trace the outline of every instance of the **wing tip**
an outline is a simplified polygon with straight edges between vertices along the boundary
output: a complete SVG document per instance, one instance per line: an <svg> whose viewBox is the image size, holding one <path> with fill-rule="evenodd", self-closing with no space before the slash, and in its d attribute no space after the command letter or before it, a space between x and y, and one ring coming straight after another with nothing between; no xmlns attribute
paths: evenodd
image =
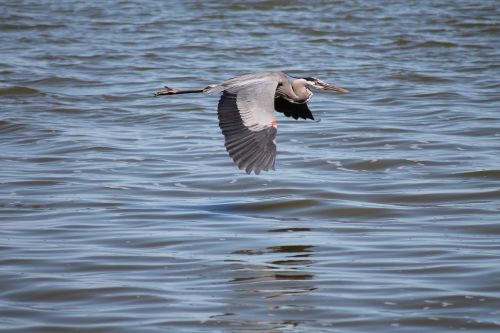
<svg viewBox="0 0 500 333"><path fill-rule="evenodd" d="M256 175L260 175L261 171L265 171L267 172L271 171L276 171L275 166L275 154L268 156L264 156L264 154L250 162L246 161L241 162L236 159L233 159L235 164L237 165L240 170L244 170L249 176L252 172Z"/></svg>

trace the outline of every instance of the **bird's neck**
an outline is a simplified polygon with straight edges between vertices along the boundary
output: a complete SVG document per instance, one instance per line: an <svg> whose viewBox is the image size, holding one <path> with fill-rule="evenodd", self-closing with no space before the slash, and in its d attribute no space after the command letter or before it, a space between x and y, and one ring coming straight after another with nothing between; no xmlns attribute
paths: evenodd
<svg viewBox="0 0 500 333"><path fill-rule="evenodd" d="M303 101L303 103L305 103L310 100L313 94L305 85L304 83L299 81L300 80L294 80L292 83L292 89L296 96L293 98L297 101Z"/></svg>

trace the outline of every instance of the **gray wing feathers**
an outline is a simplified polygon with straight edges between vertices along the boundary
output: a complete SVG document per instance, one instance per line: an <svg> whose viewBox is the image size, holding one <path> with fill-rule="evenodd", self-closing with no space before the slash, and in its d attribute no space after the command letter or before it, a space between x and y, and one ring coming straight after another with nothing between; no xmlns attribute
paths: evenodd
<svg viewBox="0 0 500 333"><path fill-rule="evenodd" d="M264 72L266 73L250 74L230 79L218 85L212 86L205 91L209 93L223 92L218 107L219 125L225 137L225 145L228 152L240 169L245 169L247 173L255 172L257 175L262 170L274 169L276 153L276 147L275 140L277 131L275 125L275 110L274 105L276 89L280 81L287 80L286 74L279 72Z"/></svg>
<svg viewBox="0 0 500 333"><path fill-rule="evenodd" d="M254 172L258 175L261 170L265 170L274 169L276 153L276 146L274 141L276 137L277 129L271 126L263 126L252 130L245 126L238 110L238 95L224 91L219 103L218 107L219 125L225 137L225 145L228 152L240 169L244 169L248 173Z"/></svg>
<svg viewBox="0 0 500 333"><path fill-rule="evenodd" d="M286 74L279 72L265 72L261 73L253 74L248 74L229 79L219 84L213 85L208 88L206 92L210 94L215 93L220 93L226 91L233 93L237 93L241 88L248 86L255 86L264 82L276 82L276 83L280 80L288 80Z"/></svg>
<svg viewBox="0 0 500 333"><path fill-rule="evenodd" d="M236 94L237 98L237 110L234 110L239 113L244 125L251 130L258 130L266 126L270 126L274 119L274 99L278 83L284 74L279 72L266 72L262 73L245 75L228 80L207 90L208 93L219 92L226 92Z"/></svg>

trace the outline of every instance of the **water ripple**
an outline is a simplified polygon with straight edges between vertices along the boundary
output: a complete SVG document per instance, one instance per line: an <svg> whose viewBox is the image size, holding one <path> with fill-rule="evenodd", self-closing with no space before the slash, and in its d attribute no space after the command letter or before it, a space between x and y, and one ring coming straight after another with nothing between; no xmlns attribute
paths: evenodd
<svg viewBox="0 0 500 333"><path fill-rule="evenodd" d="M499 330L500 286L498 264L500 257L498 212L500 193L498 27L496 3L468 1L421 3L299 1L201 2L96 2L25 0L1 4L0 115L0 228L0 304L1 332L171 332L340 332L490 331ZM277 170L256 176L239 171L226 153L217 118L217 96L175 96L155 99L151 94L165 85L197 89L243 73L283 69L296 76L316 76L350 89L350 94L340 96L317 92L308 105L320 122L289 120L279 115Z"/></svg>

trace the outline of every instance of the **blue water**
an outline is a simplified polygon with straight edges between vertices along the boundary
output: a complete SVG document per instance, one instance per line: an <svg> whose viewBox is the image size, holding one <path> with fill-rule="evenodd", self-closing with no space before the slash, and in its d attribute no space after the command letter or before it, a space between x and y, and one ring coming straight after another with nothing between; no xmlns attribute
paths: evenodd
<svg viewBox="0 0 500 333"><path fill-rule="evenodd" d="M139 1L63 2L22 0L0 4L0 332L413 332L500 331L500 153L500 37L497 1L409 1L398 3L386 1L261 1L208 3L200 1L143 2ZM195 95L152 97L164 84L177 88L199 88L240 74L280 69L296 76L314 76L350 89L346 96L317 92L308 105L321 122L297 121L279 115L277 170L250 177L238 169L226 153L217 120L217 96Z"/></svg>

